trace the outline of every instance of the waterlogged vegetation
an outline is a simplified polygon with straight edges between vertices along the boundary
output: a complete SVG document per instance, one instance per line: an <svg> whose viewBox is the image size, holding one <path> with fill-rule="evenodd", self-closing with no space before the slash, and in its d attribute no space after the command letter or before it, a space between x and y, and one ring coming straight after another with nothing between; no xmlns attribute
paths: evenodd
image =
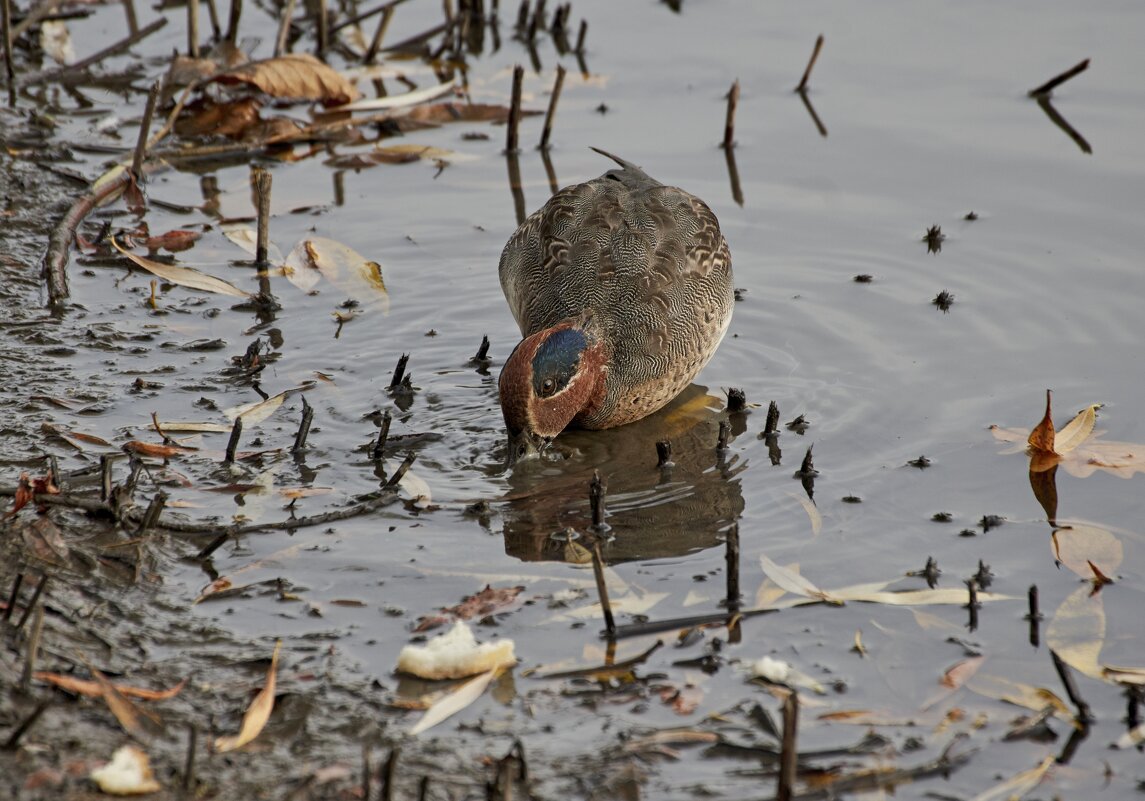
<svg viewBox="0 0 1145 801"><path fill-rule="evenodd" d="M145 7L50 1L11 6L4 122L0 393L0 793L22 799L108 796L299 799L930 797L973 799L1133 794L1142 776L1142 540L1137 499L1145 458L1142 378L1130 369L1145 333L1137 307L1137 222L1144 169L1138 9L848 10L758 9L754 3L648 5L399 1L378 4L208 3ZM607 169L588 146L614 151L708 200L730 241L738 285L732 330L700 380L661 413L618 430L562 434L547 457L508 470L495 378L517 336L495 278L498 253L517 223L561 185ZM1077 413L1035 424L1046 385ZM1003 31L1029 32L1021 55ZM958 33L919 44L918 29Z"/></svg>

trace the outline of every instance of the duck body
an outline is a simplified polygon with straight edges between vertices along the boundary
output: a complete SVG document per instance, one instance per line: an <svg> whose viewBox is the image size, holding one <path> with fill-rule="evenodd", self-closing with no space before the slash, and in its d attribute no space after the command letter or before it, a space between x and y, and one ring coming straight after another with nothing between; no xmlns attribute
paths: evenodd
<svg viewBox="0 0 1145 801"><path fill-rule="evenodd" d="M635 421L663 407L689 384L714 354L730 322L734 300L730 253L715 216L704 202L681 189L661 184L632 163L598 150L621 165L596 179L562 189L522 224L506 244L499 263L499 277L506 299L524 337L505 363L499 381L502 408L510 439L510 462L541 448L569 425L601 430Z"/></svg>

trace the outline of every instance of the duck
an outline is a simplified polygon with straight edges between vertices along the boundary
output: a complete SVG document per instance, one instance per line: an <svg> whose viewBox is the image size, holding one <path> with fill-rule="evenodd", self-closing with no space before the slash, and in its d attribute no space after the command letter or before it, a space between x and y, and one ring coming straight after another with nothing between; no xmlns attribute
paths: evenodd
<svg viewBox="0 0 1145 801"><path fill-rule="evenodd" d="M508 464L540 454L565 428L608 429L636 421L661 409L687 387L712 357L730 325L734 300L731 254L717 218L707 204L685 190L658 182L633 163L598 148L591 148L619 165L597 178L562 189L517 227L502 251L498 269L502 290L523 337L503 365L498 382L500 403L508 436Z"/></svg>

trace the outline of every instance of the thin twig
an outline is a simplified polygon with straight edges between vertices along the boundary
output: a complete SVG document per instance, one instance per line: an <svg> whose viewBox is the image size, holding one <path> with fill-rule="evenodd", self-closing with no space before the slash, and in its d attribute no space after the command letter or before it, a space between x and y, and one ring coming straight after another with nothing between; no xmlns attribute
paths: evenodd
<svg viewBox="0 0 1145 801"><path fill-rule="evenodd" d="M725 125L725 129L722 147L729 150L735 147L734 137L735 121L735 116L740 93L740 85L737 78L731 87L727 96L727 111Z"/></svg>
<svg viewBox="0 0 1145 801"><path fill-rule="evenodd" d="M1078 64L1028 92L1028 96L1033 98L1051 93L1056 87L1083 72L1089 67L1090 59L1086 58Z"/></svg>
<svg viewBox="0 0 1145 801"><path fill-rule="evenodd" d="M817 38L813 51L800 82L795 91L799 93L803 93L808 89L811 73L819 56L820 52L825 40L821 33Z"/></svg>
<svg viewBox="0 0 1145 801"><path fill-rule="evenodd" d="M166 17L160 17L148 25L136 32L85 59L63 68L32 74L20 80L19 84L23 86L37 85L70 75L75 75L83 72L88 68L109 57L128 49L140 41L164 27L167 23Z"/></svg>
<svg viewBox="0 0 1145 801"><path fill-rule="evenodd" d="M544 124L542 135L540 142L540 150L548 150L549 144L552 127L566 72L565 68L558 64L556 76Z"/></svg>

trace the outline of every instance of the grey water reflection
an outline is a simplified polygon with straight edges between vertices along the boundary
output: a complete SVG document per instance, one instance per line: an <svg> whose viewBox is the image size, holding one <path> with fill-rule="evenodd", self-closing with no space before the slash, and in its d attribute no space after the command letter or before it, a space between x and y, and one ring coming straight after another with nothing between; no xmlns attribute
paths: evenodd
<svg viewBox="0 0 1145 801"><path fill-rule="evenodd" d="M506 553L524 561L552 560L563 561L570 558L569 540L592 525L587 490L595 468L607 484L606 507L610 539L603 552L608 562L673 557L722 544L721 533L743 514L744 504L740 476L747 463L716 448L721 421L730 422L732 438L746 431L744 415L721 412L722 404L703 387L693 384L663 411L630 425L605 431L570 431L553 445L568 457L522 464L508 476L507 504L501 509ZM671 466L657 467L656 442L668 439L672 444Z"/></svg>

